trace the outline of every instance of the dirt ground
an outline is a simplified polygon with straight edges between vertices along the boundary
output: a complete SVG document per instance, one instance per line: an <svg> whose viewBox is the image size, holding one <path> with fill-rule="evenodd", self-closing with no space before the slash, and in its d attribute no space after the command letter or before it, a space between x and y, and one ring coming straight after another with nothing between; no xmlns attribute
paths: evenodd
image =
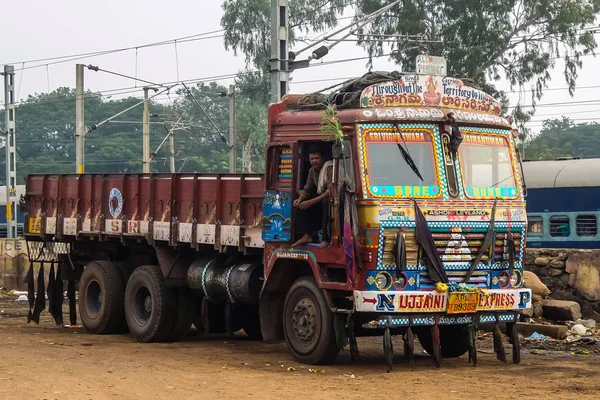
<svg viewBox="0 0 600 400"><path fill-rule="evenodd" d="M402 356L402 342L400 338L393 339L396 352L393 371L387 375L380 338L358 338L361 355L360 361L352 365L348 352L341 353L335 365L317 368L316 372L310 367L298 364L288 353L285 343L265 343L221 336L206 340L197 336L180 343L158 344L137 344L127 335L101 336L88 335L83 330L56 327L48 314L44 311L40 326L26 324L26 306L5 298L0 301L0 399L220 399L361 399L365 398L440 399L506 399L519 398L600 399L600 355L580 355L575 352L523 349L521 365L505 365L496 360L492 350L489 335L482 335L479 346L479 366L475 369L467 363L466 356L452 360L444 359L440 370L436 369L427 355L419 355L411 368ZM505 345L510 361L510 345Z"/></svg>

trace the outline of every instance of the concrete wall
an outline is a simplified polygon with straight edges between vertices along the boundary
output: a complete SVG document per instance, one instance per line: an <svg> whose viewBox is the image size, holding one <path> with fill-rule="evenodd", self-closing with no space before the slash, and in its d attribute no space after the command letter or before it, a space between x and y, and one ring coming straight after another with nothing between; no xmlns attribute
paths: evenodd
<svg viewBox="0 0 600 400"><path fill-rule="evenodd" d="M8 290L26 290L27 287L24 281L25 276L29 267L29 258L28 258L26 241L22 239L0 239L0 286Z"/></svg>
<svg viewBox="0 0 600 400"><path fill-rule="evenodd" d="M560 250L550 249L528 249L526 251L525 269L534 272L547 285L551 292L550 297L562 300L572 300L580 303L585 318L597 317L600 312L600 250L586 250L564 249Z"/></svg>

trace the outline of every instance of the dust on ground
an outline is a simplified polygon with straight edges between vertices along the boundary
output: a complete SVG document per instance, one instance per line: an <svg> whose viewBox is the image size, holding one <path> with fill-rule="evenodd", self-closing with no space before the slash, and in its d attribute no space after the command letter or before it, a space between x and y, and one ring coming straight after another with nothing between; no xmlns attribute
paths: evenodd
<svg viewBox="0 0 600 400"><path fill-rule="evenodd" d="M139 344L127 335L91 336L83 330L56 327L50 316L44 311L39 326L26 324L27 307L13 299L0 299L0 399L220 399L362 399L366 398L439 399L509 399L518 398L597 399L600 395L600 357L594 354L580 355L570 350L532 350L533 344L524 345L521 365L510 364L511 345L505 343L509 364L505 365L495 359L489 334L481 334L479 342L479 366L475 368L468 364L466 356L455 359L444 359L440 370L434 367L430 358L419 348L412 368L402 356L402 340L394 337L395 358L393 371L387 375L380 338L358 338L361 359L353 365L347 352L342 352L335 365L314 367L299 364L292 358L283 342L273 343L246 340L242 337L213 336L207 340L200 336L190 337L185 343Z"/></svg>

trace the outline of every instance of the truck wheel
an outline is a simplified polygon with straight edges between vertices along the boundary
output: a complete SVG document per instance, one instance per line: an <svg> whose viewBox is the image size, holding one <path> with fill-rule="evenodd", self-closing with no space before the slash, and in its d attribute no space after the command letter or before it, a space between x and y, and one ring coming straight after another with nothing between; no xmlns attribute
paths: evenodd
<svg viewBox="0 0 600 400"><path fill-rule="evenodd" d="M323 295L312 277L302 277L295 281L287 293L284 305L283 323L286 340L290 350L298 362L309 364L327 364L332 362L337 356L341 350L337 343L334 328L334 317L325 300Z"/></svg>
<svg viewBox="0 0 600 400"><path fill-rule="evenodd" d="M449 325L447 326L439 326L440 334L441 356L444 358L456 358L461 356L467 352L469 348L469 344L468 325ZM431 332L429 328L427 328L416 332L421 345L426 352L431 355L433 354L433 346Z"/></svg>
<svg viewBox="0 0 600 400"><path fill-rule="evenodd" d="M174 305L166 288L162 274L159 268L155 266L141 266L136 269L129 278L125 292L125 312L127 323L131 333L136 340L143 343L152 342L159 342L166 339L172 326L173 320L172 312Z"/></svg>
<svg viewBox="0 0 600 400"><path fill-rule="evenodd" d="M192 315L190 311L190 304L191 296L187 288L176 288L171 291L171 294L174 300L174 309L172 310L173 320L172 326L167 336L167 341L179 341L184 339L189 333L192 323Z"/></svg>
<svg viewBox="0 0 600 400"><path fill-rule="evenodd" d="M107 261L93 261L86 266L81 277L79 288L79 309L82 322L87 331L94 334L105 334L122 332L125 320L124 307L124 285L119 268Z"/></svg>

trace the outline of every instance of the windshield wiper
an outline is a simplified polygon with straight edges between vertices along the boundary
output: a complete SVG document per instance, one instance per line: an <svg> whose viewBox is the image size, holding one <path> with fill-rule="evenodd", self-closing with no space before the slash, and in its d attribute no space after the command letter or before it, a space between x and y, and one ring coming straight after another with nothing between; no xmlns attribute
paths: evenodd
<svg viewBox="0 0 600 400"><path fill-rule="evenodd" d="M514 177L514 174L511 174L511 175L499 181L491 186L492 188L497 186L498 185L511 178Z"/></svg>
<svg viewBox="0 0 600 400"><path fill-rule="evenodd" d="M410 167L415 174L419 177L421 181L425 181L420 173L420 172L413 159L410 155L408 151L408 148L404 149L400 143L397 143L397 145L403 158L405 161ZM396 128L401 138L404 143L405 147L407 147L403 134L399 126L399 124L395 124Z"/></svg>

